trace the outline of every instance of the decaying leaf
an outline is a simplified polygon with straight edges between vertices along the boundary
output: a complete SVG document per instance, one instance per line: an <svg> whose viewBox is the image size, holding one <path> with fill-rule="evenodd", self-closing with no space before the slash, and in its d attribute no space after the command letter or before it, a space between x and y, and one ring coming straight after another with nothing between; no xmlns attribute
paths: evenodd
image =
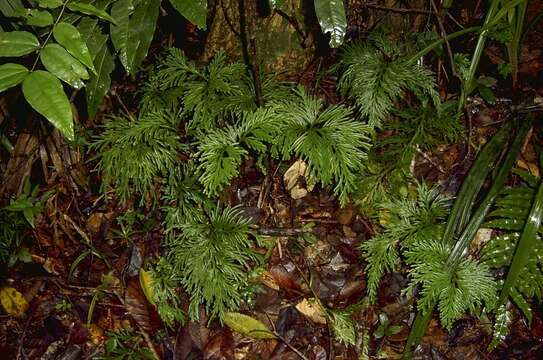
<svg viewBox="0 0 543 360"><path fill-rule="evenodd" d="M17 317L23 316L27 310L29 305L27 301L21 293L12 287L4 287L0 292L0 301L4 309L9 315Z"/></svg>
<svg viewBox="0 0 543 360"><path fill-rule="evenodd" d="M306 196L310 192L312 191L314 186L308 182L307 176L309 175L307 165L303 160L298 160L291 165L291 166L285 173L283 177L285 186L288 191L293 199L300 199ZM300 184L300 178L305 179L306 184Z"/></svg>
<svg viewBox="0 0 543 360"><path fill-rule="evenodd" d="M316 300L312 298L313 299L304 299L296 305L296 309L305 316L309 319L315 323L322 324L326 324L327 322L325 311L322 307Z"/></svg>
<svg viewBox="0 0 543 360"><path fill-rule="evenodd" d="M246 315L240 313L232 312L227 312L224 317L224 323L233 330L241 334L257 339L273 339L277 336L271 332L263 323L258 320Z"/></svg>
<svg viewBox="0 0 543 360"><path fill-rule="evenodd" d="M147 299L151 304L155 305L154 297L153 278L152 278L150 273L145 270L141 268L140 267L139 276L140 284L144 294Z"/></svg>

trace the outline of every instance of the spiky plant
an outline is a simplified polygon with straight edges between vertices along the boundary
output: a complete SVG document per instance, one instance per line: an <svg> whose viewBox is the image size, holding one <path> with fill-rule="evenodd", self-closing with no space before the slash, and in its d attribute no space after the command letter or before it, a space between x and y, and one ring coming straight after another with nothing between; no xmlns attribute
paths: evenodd
<svg viewBox="0 0 543 360"><path fill-rule="evenodd" d="M367 151L370 146L369 134L370 130L367 125L355 119L350 108L340 105L326 107L320 99L307 94L303 88L298 87L289 98L278 103L275 107L277 115L284 119L281 125L280 132L281 137L275 145L275 151L281 154L283 159L300 158L308 164L309 178L318 181L324 186L332 186L342 205L345 205L355 187L355 182L367 156Z"/></svg>
<svg viewBox="0 0 543 360"><path fill-rule="evenodd" d="M394 108L396 104L407 91L411 91L422 102L430 101L436 105L440 103L433 74L428 70L415 62L403 53L399 46L379 30L371 33L364 43L347 45L344 50L338 67L342 71L337 85L341 94L353 100L357 106L362 116L367 117L370 125L379 127Z"/></svg>
<svg viewBox="0 0 543 360"><path fill-rule="evenodd" d="M177 161L178 153L185 148L177 132L177 120L173 113L165 111L146 113L136 119L126 116L113 116L106 120L104 131L97 136L91 147L97 151L98 163L97 168L103 175L103 184L114 188L122 201L126 201L132 193L148 194L158 176L166 176L170 170L174 168Z"/></svg>

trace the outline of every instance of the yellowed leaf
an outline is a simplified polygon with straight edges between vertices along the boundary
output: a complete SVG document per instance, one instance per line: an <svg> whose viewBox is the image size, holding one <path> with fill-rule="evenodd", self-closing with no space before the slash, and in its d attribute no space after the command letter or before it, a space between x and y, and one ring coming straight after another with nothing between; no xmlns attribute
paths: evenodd
<svg viewBox="0 0 543 360"><path fill-rule="evenodd" d="M244 314L233 312L229 312L224 315L223 319L224 323L234 331L247 336L257 339L273 339L277 336L271 332L267 327L267 326L260 321L249 316Z"/></svg>
<svg viewBox="0 0 543 360"><path fill-rule="evenodd" d="M326 324L327 322L325 311L315 299L311 298L312 299L304 299L296 305L296 309L305 316L309 319L315 323L322 324Z"/></svg>
<svg viewBox="0 0 543 360"><path fill-rule="evenodd" d="M309 185L308 177L309 173L306 163L302 160L298 160L291 165L291 166L285 173L283 177L286 189L288 190L290 194L293 199L299 199L305 197L313 189L313 185ZM306 179L306 185L305 187L300 184L300 178Z"/></svg>
<svg viewBox="0 0 543 360"><path fill-rule="evenodd" d="M525 170L529 172L533 175L539 178L540 176L540 174L539 169L537 165L533 163L524 161L521 159L520 158L517 162L517 167L518 167Z"/></svg>
<svg viewBox="0 0 543 360"><path fill-rule="evenodd" d="M142 268L140 268L139 275L140 284L144 294L147 299L151 304L155 305L154 296L153 279L150 273L145 270Z"/></svg>
<svg viewBox="0 0 543 360"><path fill-rule="evenodd" d="M4 287L0 292L0 301L4 309L9 315L17 317L23 316L27 310L29 305L27 301L22 294L12 287Z"/></svg>

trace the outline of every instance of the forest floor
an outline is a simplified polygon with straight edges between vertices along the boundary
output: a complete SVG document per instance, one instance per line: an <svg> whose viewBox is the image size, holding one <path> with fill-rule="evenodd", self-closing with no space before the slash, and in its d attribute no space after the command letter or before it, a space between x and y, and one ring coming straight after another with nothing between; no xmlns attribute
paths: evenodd
<svg viewBox="0 0 543 360"><path fill-rule="evenodd" d="M378 225L352 205L341 209L336 199L319 187L297 201L291 197L282 176L272 170L264 177L250 160L243 164L242 174L227 191L233 203L240 204L255 223L255 232L274 243L269 254L260 249L268 258L265 269L255 280L256 295L252 309L242 309L278 333L282 339L255 340L240 335L214 321L210 323L203 312L199 322L189 322L177 329L166 331L153 306L149 304L140 285L139 270L146 259L158 257L164 235L157 212L149 205L145 211L129 213L110 196L100 191L100 177L94 170L93 154L67 147L58 135L38 138L30 131L10 135L15 145L14 153L0 152L4 182L0 187L4 199L21 191L23 174L18 170L30 166L33 183L39 183L40 193L55 189L55 194L47 200L32 229L27 230L24 244L30 261L20 261L8 270L7 283L23 294L29 306L22 318L0 313L0 359L58 359L65 360L93 358L108 339L108 332L130 323L143 347L147 347L164 359L360 359L367 358L392 359L400 357L414 316L413 298L400 294L409 280L399 272L387 275L381 283L376 303L365 302L366 274L358 245L376 233ZM447 333L434 318L414 357L423 359L543 359L543 307L538 303L534 307L531 327L516 313L507 343L489 354L486 348L491 336L491 324L466 315ZM420 153L413 164L417 178L440 183L449 195L456 192L476 155L472 144L482 144L508 110L507 95L512 89L498 89L498 102L491 106L473 99L469 105L469 135L466 142ZM543 97L543 32L534 31L528 38L521 62L520 87ZM346 346L335 340L322 312L310 301L315 298L333 309L353 309L357 338L356 346ZM104 114L122 106L131 107L138 82L126 78L114 83ZM517 165L533 171L537 166L536 148L543 144L534 132ZM4 114L14 117L30 115L2 102ZM320 82L324 93L334 92L335 79L330 77ZM105 274L111 274L114 280L106 287L103 282ZM97 124L85 119L87 128L92 129ZM375 337L378 328L388 336Z"/></svg>

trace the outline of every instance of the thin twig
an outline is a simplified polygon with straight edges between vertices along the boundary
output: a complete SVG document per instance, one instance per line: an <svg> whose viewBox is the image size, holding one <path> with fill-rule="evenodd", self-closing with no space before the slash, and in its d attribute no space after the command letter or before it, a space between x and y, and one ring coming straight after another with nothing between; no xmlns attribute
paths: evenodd
<svg viewBox="0 0 543 360"><path fill-rule="evenodd" d="M363 4L364 7L370 8L372 9L384 11L397 13L402 14L418 14L435 15L435 12L430 10L420 9L416 9L400 8L383 6L375 4Z"/></svg>
<svg viewBox="0 0 543 360"><path fill-rule="evenodd" d="M430 1L432 7L435 12L435 16L437 20L440 30L441 36L445 43L453 75L459 79L462 84L463 81L462 77L458 74L455 64L454 59L454 58L450 44L447 38L447 34L444 26L442 20L441 16L438 11L437 7L434 0Z"/></svg>

